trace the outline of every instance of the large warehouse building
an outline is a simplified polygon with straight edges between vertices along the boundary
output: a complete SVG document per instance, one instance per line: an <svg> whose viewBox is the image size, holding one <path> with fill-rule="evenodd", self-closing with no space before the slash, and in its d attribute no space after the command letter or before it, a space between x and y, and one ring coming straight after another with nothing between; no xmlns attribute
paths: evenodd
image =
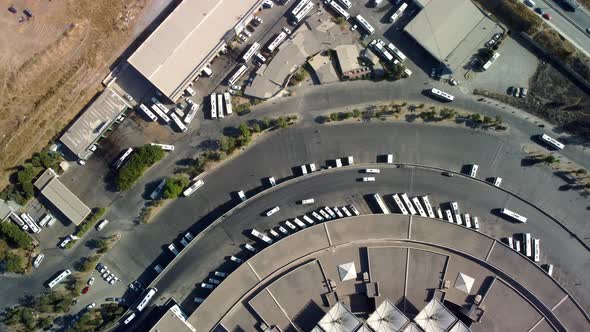
<svg viewBox="0 0 590 332"><path fill-rule="evenodd" d="M203 69L226 45L225 41L242 31L259 8L262 0L185 0L180 4L131 56L127 61L167 97L172 100L176 100L188 85Z"/></svg>
<svg viewBox="0 0 590 332"><path fill-rule="evenodd" d="M484 42L490 39L494 33L501 30L497 24L487 16L469 0L447 0L443 1L421 0L415 0L416 4L423 8L404 29L415 40L436 59L446 66L451 72L460 66L480 48Z"/></svg>

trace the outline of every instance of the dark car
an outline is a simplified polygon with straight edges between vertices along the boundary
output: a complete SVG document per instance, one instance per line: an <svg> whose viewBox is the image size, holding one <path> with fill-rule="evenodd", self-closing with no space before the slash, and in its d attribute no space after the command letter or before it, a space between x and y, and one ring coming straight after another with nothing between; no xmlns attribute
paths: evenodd
<svg viewBox="0 0 590 332"><path fill-rule="evenodd" d="M539 14L539 15L543 15L545 13L543 9L539 7L538 6L535 10L535 12Z"/></svg>
<svg viewBox="0 0 590 332"><path fill-rule="evenodd" d="M8 9L9 12L16 14L18 12L16 8L14 6L10 6Z"/></svg>
<svg viewBox="0 0 590 332"><path fill-rule="evenodd" d="M30 10L26 9L23 12L26 16L30 18L34 16L32 12Z"/></svg>
<svg viewBox="0 0 590 332"><path fill-rule="evenodd" d="M442 176L453 177L453 174L449 172L445 171L440 174L444 175Z"/></svg>
<svg viewBox="0 0 590 332"><path fill-rule="evenodd" d="M513 95L514 93L515 88L512 86L510 86L507 90L507 94L509 95Z"/></svg>

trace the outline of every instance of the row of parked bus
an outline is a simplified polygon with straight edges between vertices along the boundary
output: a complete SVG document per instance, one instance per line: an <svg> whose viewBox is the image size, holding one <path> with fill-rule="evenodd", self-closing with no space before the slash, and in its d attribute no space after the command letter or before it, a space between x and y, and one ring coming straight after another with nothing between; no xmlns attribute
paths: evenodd
<svg viewBox="0 0 590 332"><path fill-rule="evenodd" d="M225 115L229 115L233 114L233 109L231 100L231 96L229 92L223 93L212 93L210 96L210 115L211 119L222 119Z"/></svg>
<svg viewBox="0 0 590 332"><path fill-rule="evenodd" d="M188 130L187 126L191 123L200 105L187 98L187 101L189 105L186 113L178 108L174 108L174 112L164 106L156 97L151 97L152 104L149 109L145 104L139 104L138 111L153 122L161 121L167 124L174 123L181 132L185 132Z"/></svg>

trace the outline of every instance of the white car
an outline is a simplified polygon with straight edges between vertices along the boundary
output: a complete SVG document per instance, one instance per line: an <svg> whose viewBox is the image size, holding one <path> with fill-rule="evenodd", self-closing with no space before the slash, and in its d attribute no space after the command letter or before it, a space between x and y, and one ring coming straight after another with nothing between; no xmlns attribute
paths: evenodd
<svg viewBox="0 0 590 332"><path fill-rule="evenodd" d="M369 173L378 174L380 173L380 169L376 169L368 168L370 169L366 169L365 172L365 173Z"/></svg>
<svg viewBox="0 0 590 332"><path fill-rule="evenodd" d="M207 289L213 289L214 287L213 285L206 283L201 283L201 287Z"/></svg>
<svg viewBox="0 0 590 332"><path fill-rule="evenodd" d="M61 248L65 248L67 244L71 242L72 241L72 237L70 236L66 237L59 245Z"/></svg>
<svg viewBox="0 0 590 332"><path fill-rule="evenodd" d="M99 273L102 274L108 270L109 269L105 266L103 264L100 268Z"/></svg>
<svg viewBox="0 0 590 332"><path fill-rule="evenodd" d="M89 304L86 308L88 310L92 309L92 308L96 307L96 303L92 302L94 303Z"/></svg>
<svg viewBox="0 0 590 332"><path fill-rule="evenodd" d="M188 232L185 234L185 238L189 241L192 241L194 238L195 237L191 234L193 233Z"/></svg>
<svg viewBox="0 0 590 332"><path fill-rule="evenodd" d="M375 182L375 177L363 177L362 180L362 182Z"/></svg>
<svg viewBox="0 0 590 332"><path fill-rule="evenodd" d="M102 274L102 278L106 279L110 274L110 271L108 269Z"/></svg>
<svg viewBox="0 0 590 332"><path fill-rule="evenodd" d="M232 89L237 91L241 91L241 86L236 85L232 85L231 88Z"/></svg>
<svg viewBox="0 0 590 332"><path fill-rule="evenodd" d="M106 282L110 282L114 277L114 276L112 273L108 275L105 280Z"/></svg>
<svg viewBox="0 0 590 332"><path fill-rule="evenodd" d="M254 19L255 22L257 22L257 24L261 24L263 23L263 19L257 16L255 16Z"/></svg>
<svg viewBox="0 0 590 332"><path fill-rule="evenodd" d="M118 281L119 279L118 277L114 277L109 281L108 281L111 285Z"/></svg>
<svg viewBox="0 0 590 332"><path fill-rule="evenodd" d="M262 4L263 8L273 8L274 4L272 1L273 0L264 0Z"/></svg>
<svg viewBox="0 0 590 332"><path fill-rule="evenodd" d="M280 209L280 207L279 206L275 206L275 207L266 212L266 215L267 217L272 215L279 211Z"/></svg>
<svg viewBox="0 0 590 332"><path fill-rule="evenodd" d="M33 267L38 268L36 267L40 267L39 266L43 260L45 256L44 254L39 254L35 259L33 263Z"/></svg>
<svg viewBox="0 0 590 332"><path fill-rule="evenodd" d="M214 274L215 276L223 278L227 277L227 273L219 271L215 271Z"/></svg>
<svg viewBox="0 0 590 332"><path fill-rule="evenodd" d="M95 280L95 277L91 277L87 282L88 287L89 286L92 286Z"/></svg>
<svg viewBox="0 0 590 332"><path fill-rule="evenodd" d="M305 199L301 200L301 204L303 205L312 204L315 202L314 198L307 198L309 199Z"/></svg>

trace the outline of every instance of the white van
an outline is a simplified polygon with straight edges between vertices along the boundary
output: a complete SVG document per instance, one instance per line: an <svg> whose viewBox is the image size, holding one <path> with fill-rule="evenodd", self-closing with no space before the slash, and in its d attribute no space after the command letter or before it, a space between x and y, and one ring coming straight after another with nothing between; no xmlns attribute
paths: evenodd
<svg viewBox="0 0 590 332"><path fill-rule="evenodd" d="M500 177L495 177L493 180L493 185L497 187L501 187L500 186L502 182L502 178Z"/></svg>
<svg viewBox="0 0 590 332"><path fill-rule="evenodd" d="M280 209L280 207L278 206L276 206L270 210L266 212L266 215L267 217L272 215L279 211Z"/></svg>
<svg viewBox="0 0 590 332"><path fill-rule="evenodd" d="M101 231L109 222L109 220L105 219L99 223L96 227L97 231Z"/></svg>
<svg viewBox="0 0 590 332"><path fill-rule="evenodd" d="M375 182L375 177L363 177L362 180L362 182Z"/></svg>
<svg viewBox="0 0 590 332"><path fill-rule="evenodd" d="M372 173L376 174L380 173L380 169L377 169L369 168L365 170L365 173Z"/></svg>
<svg viewBox="0 0 590 332"><path fill-rule="evenodd" d="M309 199L305 199L301 200L301 204L303 205L312 204L315 202L314 198L307 198Z"/></svg>

